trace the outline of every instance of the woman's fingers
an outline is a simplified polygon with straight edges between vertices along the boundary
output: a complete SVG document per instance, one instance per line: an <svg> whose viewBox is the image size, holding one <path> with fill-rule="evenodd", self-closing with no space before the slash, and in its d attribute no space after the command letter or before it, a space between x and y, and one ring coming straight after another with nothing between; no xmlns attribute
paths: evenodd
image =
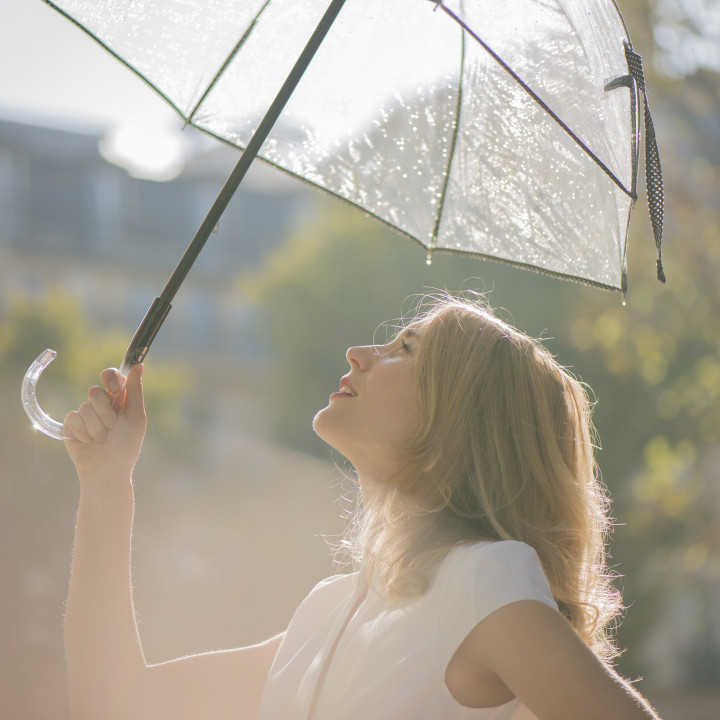
<svg viewBox="0 0 720 720"><path fill-rule="evenodd" d="M70 412L66 417L64 423L65 430L78 440L86 444L94 441L102 444L107 436L107 431L115 426L117 419L117 413L112 401L119 401L121 405L124 398L118 395L124 388L124 379L115 368L108 368L101 375L101 379L105 387L95 386L88 391L88 401L80 405L77 411Z"/></svg>
<svg viewBox="0 0 720 720"><path fill-rule="evenodd" d="M117 421L117 414L112 402L112 396L103 388L99 386L93 386L88 393L88 399L98 417L106 429L112 429Z"/></svg>
<svg viewBox="0 0 720 720"><path fill-rule="evenodd" d="M80 405L78 409L78 414L83 421L87 432L95 442L103 443L107 435L107 429L101 417L100 417L92 403L88 401Z"/></svg>
<svg viewBox="0 0 720 720"><path fill-rule="evenodd" d="M64 434L70 439L75 439L86 444L92 442L93 438L88 431L84 422L78 411L71 411L66 416L64 420L63 429Z"/></svg>
<svg viewBox="0 0 720 720"><path fill-rule="evenodd" d="M64 430L65 434L87 444L94 441L100 443L104 442L107 434L107 427L95 409L90 401L80 405L77 411L73 411L67 414L64 420Z"/></svg>
<svg viewBox="0 0 720 720"><path fill-rule="evenodd" d="M125 409L130 419L137 423L145 423L146 418L144 404L142 383L143 365L137 364L131 368L128 374L126 385L126 402Z"/></svg>
<svg viewBox="0 0 720 720"><path fill-rule="evenodd" d="M112 407L116 410L122 410L124 406L126 391L125 387L126 383L126 378L120 374L118 370L114 368L108 368L101 373L101 380L110 395Z"/></svg>
<svg viewBox="0 0 720 720"><path fill-rule="evenodd" d="M101 373L101 381L110 393L116 393L121 390L124 384L124 379L120 374L118 370L114 368L108 368Z"/></svg>
<svg viewBox="0 0 720 720"><path fill-rule="evenodd" d="M65 433L86 444L93 442L101 444L106 440L107 432L117 425L119 411L125 414L135 423L144 424L145 418L141 378L142 374L142 364L132 368L127 379L114 368L106 369L100 376L105 387L95 386L88 391L88 401L80 405L77 411L69 412L65 418L64 425Z"/></svg>

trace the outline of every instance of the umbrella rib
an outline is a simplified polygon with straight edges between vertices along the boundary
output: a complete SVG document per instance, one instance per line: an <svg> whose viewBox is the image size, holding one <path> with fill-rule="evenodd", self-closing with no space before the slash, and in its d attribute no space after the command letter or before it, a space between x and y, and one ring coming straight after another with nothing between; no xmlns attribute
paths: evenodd
<svg viewBox="0 0 720 720"><path fill-rule="evenodd" d="M613 182L619 189L632 199L636 200L636 194L628 190L620 180L602 161L562 120L527 84L498 54L494 51L457 15L444 4L443 0L431 0L454 20L482 46L490 55L522 88L573 140L600 168Z"/></svg>
<svg viewBox="0 0 720 720"><path fill-rule="evenodd" d="M186 119L185 124L192 123L195 115L202 104L225 72L247 40L248 40L261 16L272 0L267 0L259 10L241 37L223 63L189 114Z"/></svg>
<svg viewBox="0 0 720 720"><path fill-rule="evenodd" d="M461 56L454 124L443 186L439 203L436 220L431 239L427 257L430 263L432 254L437 242L445 203L449 186L451 170L457 145L457 141L459 133L461 114L463 90L464 67L466 58L465 47L465 35L461 32Z"/></svg>
<svg viewBox="0 0 720 720"><path fill-rule="evenodd" d="M51 0L42 0L46 4L61 15L64 18L81 30L120 63L128 69L155 92L181 117L185 119L184 113L169 96L164 93L161 89L136 68L116 52L106 43L101 39L91 30L65 11Z"/></svg>

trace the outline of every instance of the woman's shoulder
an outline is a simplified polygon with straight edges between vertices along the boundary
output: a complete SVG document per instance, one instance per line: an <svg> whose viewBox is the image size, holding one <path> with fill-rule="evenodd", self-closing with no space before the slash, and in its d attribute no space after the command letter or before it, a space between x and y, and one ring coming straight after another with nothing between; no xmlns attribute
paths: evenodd
<svg viewBox="0 0 720 720"><path fill-rule="evenodd" d="M426 593L427 602L449 610L453 613L474 618L481 606L489 613L494 608L520 597L541 597L554 604L547 581L537 554L529 544L514 540L502 541L487 540L457 543L449 549L434 571L431 583Z"/></svg>
<svg viewBox="0 0 720 720"><path fill-rule="evenodd" d="M521 541L513 540L463 542L451 548L443 564L458 565L472 565L489 569L506 569L514 567L533 566L541 567L539 557L533 547Z"/></svg>
<svg viewBox="0 0 720 720"><path fill-rule="evenodd" d="M325 578L315 585L295 609L288 630L295 627L316 627L323 623L328 617L342 608L355 593L358 580L358 573L338 574Z"/></svg>
<svg viewBox="0 0 720 720"><path fill-rule="evenodd" d="M474 597L477 603L481 598L491 607L522 599L537 599L555 607L555 602L537 553L529 544L513 540L465 543L454 546L449 552L437 573L437 581L445 591Z"/></svg>
<svg viewBox="0 0 720 720"><path fill-rule="evenodd" d="M553 608L557 607L537 554L531 546L519 541L510 540L467 543L454 546L449 552L439 569L431 591L437 611L437 626L439 657L445 667L468 633L482 620L500 608L519 601L532 600L539 601Z"/></svg>
<svg viewBox="0 0 720 720"><path fill-rule="evenodd" d="M481 541L459 543L451 548L448 557L461 557L465 559L474 559L479 562L485 560L490 561L499 559L520 561L538 557L532 546L519 540L479 540Z"/></svg>
<svg viewBox="0 0 720 720"><path fill-rule="evenodd" d="M342 600L355 592L359 579L359 574L357 572L345 574L339 573L328 577L317 583L310 591L300 605L298 609L300 611L309 607L316 609L320 606L324 608L330 607L342 601Z"/></svg>
<svg viewBox="0 0 720 720"><path fill-rule="evenodd" d="M318 593L343 595L353 590L357 584L359 575L356 571L352 573L338 573L327 577L317 583L312 589L307 597L311 596Z"/></svg>

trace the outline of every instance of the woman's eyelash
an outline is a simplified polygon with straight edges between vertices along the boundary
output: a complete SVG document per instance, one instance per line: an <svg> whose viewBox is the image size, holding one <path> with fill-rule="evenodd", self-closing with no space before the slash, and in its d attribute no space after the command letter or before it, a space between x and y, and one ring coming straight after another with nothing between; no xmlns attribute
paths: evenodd
<svg viewBox="0 0 720 720"><path fill-rule="evenodd" d="M411 354L411 347L406 341L402 340L401 342L401 346L403 350L409 354L410 352Z"/></svg>

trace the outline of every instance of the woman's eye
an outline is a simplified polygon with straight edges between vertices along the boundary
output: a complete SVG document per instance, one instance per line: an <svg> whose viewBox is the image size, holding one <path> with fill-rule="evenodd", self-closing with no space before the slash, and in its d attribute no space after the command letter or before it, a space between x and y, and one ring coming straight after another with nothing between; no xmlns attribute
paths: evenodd
<svg viewBox="0 0 720 720"><path fill-rule="evenodd" d="M411 347L406 341L402 340L401 342L401 346L404 351L409 354L411 353Z"/></svg>

